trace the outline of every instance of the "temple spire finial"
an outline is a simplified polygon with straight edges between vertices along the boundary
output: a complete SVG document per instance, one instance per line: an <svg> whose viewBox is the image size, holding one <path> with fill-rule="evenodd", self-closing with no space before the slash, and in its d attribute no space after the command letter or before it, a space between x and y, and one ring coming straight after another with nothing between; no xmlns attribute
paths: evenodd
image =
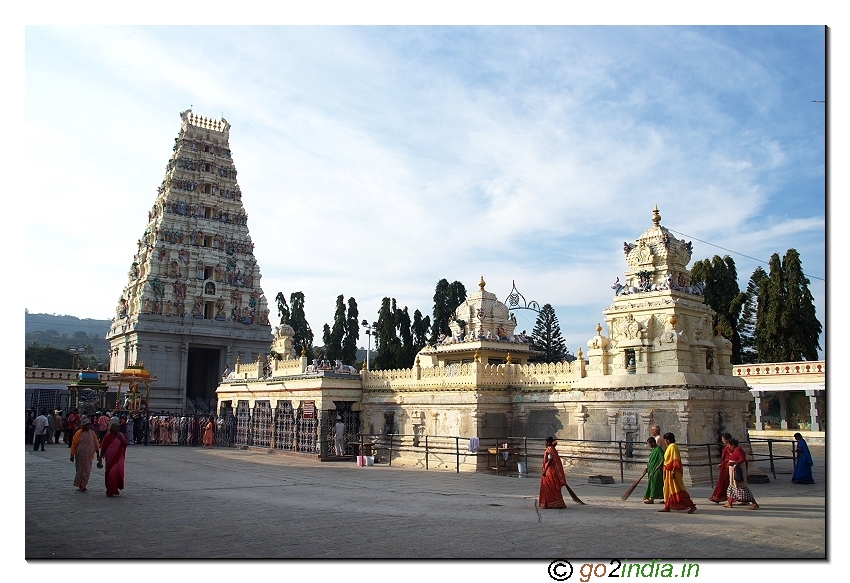
<svg viewBox="0 0 850 583"><path fill-rule="evenodd" d="M657 228L660 224L661 218L657 204L656 203L653 213L653 217L652 221Z"/></svg>
<svg viewBox="0 0 850 583"><path fill-rule="evenodd" d="M479 286L480 290L483 291L486 284L486 283L482 275L480 279Z"/></svg>

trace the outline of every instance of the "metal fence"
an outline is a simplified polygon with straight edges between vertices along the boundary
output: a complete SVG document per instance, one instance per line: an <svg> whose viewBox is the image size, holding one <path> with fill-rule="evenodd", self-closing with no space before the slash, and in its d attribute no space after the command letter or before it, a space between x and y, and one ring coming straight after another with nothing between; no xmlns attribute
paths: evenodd
<svg viewBox="0 0 850 583"><path fill-rule="evenodd" d="M519 463L525 463L527 469L528 459L541 460L545 450L545 439L512 436L478 439L474 445L470 437L408 434L384 434L370 435L364 434L357 437L362 449L374 452L377 461L385 461L391 466L393 459L405 454L413 454L422 457L424 470L430 468L431 460L437 458L444 460L453 456L455 460L455 471L459 472L462 465L461 458L489 456L485 465L499 473L501 469L518 471ZM641 442L621 441L559 439L560 457L580 465L590 462L602 462L619 468L621 483L625 481L625 471L640 470L648 464L649 452L648 448L640 448ZM740 444L756 462L767 461L774 479L776 479L776 462L780 460L791 460L792 464L796 463L796 441L785 439L754 439ZM691 468L708 467L709 477L713 483L721 459L722 443L686 444L676 444L690 461L682 465ZM787 454L780 453L783 445L788 447ZM498 456L504 456L504 463Z"/></svg>

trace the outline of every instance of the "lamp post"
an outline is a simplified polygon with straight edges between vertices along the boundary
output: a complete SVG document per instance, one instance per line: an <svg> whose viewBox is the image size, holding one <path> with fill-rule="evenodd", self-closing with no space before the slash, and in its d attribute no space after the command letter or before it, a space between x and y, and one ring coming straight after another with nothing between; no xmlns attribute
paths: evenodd
<svg viewBox="0 0 850 583"><path fill-rule="evenodd" d="M73 364L75 369L82 369L80 362L79 355L87 353L86 347L83 345L69 345L68 350L73 356Z"/></svg>
<svg viewBox="0 0 850 583"><path fill-rule="evenodd" d="M367 342L366 369L370 371L370 363L371 341L371 337L375 334L375 330L378 324L373 322L371 326L365 318L360 324L366 328L365 333L367 336ZM376 347L377 345L377 338L376 340Z"/></svg>

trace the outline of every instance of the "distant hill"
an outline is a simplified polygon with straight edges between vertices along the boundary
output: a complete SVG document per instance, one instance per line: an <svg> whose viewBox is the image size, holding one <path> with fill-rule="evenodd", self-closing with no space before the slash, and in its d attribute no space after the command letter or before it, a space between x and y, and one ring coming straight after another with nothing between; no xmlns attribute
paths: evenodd
<svg viewBox="0 0 850 583"><path fill-rule="evenodd" d="M25 311L25 347L51 347L67 352L69 346L78 345L90 348L82 359L86 361L93 360L100 364L109 362L109 344L105 337L109 330L112 320L81 319L70 315L33 314ZM40 366L56 366L45 362L37 362L45 357L39 350L28 350L26 366L36 364Z"/></svg>
<svg viewBox="0 0 850 583"><path fill-rule="evenodd" d="M60 334L71 335L79 331L104 338L110 328L111 320L82 319L68 315L59 315L38 313L36 314L25 312L25 332L28 333L32 332L54 330Z"/></svg>

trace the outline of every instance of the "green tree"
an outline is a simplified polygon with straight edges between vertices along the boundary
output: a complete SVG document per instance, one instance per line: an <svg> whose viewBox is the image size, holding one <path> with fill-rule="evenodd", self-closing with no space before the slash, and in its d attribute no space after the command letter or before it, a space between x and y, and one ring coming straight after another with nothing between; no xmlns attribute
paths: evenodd
<svg viewBox="0 0 850 583"><path fill-rule="evenodd" d="M756 330L756 344L760 362L784 362L782 343L783 339L782 320L783 304L785 300L785 287L784 276L779 255L774 252L769 261L769 269L767 278L759 285Z"/></svg>
<svg viewBox="0 0 850 583"><path fill-rule="evenodd" d="M535 350L542 352L546 362L561 362L566 358L567 352L564 340L561 333L557 316L553 307L547 303L542 308L539 314L532 332L532 342Z"/></svg>
<svg viewBox="0 0 850 583"><path fill-rule="evenodd" d="M376 348L377 354L374 363L377 370L388 370L392 368L395 363L395 355L397 354L400 344L396 331L395 315L396 305L396 300L384 296L379 313L375 332Z"/></svg>
<svg viewBox="0 0 850 583"><path fill-rule="evenodd" d="M446 279L441 279L438 283L435 290L433 314L434 318L431 324L431 342L435 343L440 334L451 335L451 330L449 326L449 320L459 306L466 300L467 296L464 285L460 281L455 281L450 284Z"/></svg>
<svg viewBox="0 0 850 583"><path fill-rule="evenodd" d="M741 341L741 364L751 364L759 362L759 358L756 343L756 328L759 291L760 286L768 276L764 269L758 266L750 278L745 294L746 298L742 310L738 328Z"/></svg>
<svg viewBox="0 0 850 583"><path fill-rule="evenodd" d="M394 356L394 368L410 368L413 364L413 360L415 357L413 340L411 328L411 322L407 306L401 310L395 309L394 317L397 332L400 341Z"/></svg>
<svg viewBox="0 0 850 583"><path fill-rule="evenodd" d="M342 346L342 359L344 363L355 365L357 358L357 345L359 338L359 328L360 328L358 307L355 298L351 297L348 301L348 306L345 331L345 336Z"/></svg>
<svg viewBox="0 0 850 583"><path fill-rule="evenodd" d="M819 338L823 327L817 318L813 295L809 289L809 279L805 277L802 267L802 263L798 252L792 248L787 251L783 259L783 269L786 287L786 296L785 311L783 315L783 327L786 331L786 344L788 361L818 360Z"/></svg>
<svg viewBox="0 0 850 583"><path fill-rule="evenodd" d="M450 335L450 330L448 323L450 315L447 311L447 298L449 283L444 277L437 284L433 298L434 303L433 308L433 318L431 332L431 342L435 344L440 334Z"/></svg>
<svg viewBox="0 0 850 583"><path fill-rule="evenodd" d="M343 342L346 331L346 313L344 299L344 295L339 295L336 299L336 304L333 327L331 329L326 323L324 326L323 340L326 352L326 357L331 360L343 359Z"/></svg>
<svg viewBox="0 0 850 583"><path fill-rule="evenodd" d="M722 257L715 255L712 260L705 259L694 263L691 272L691 280L697 282L705 282L706 286L704 292L705 302L716 312L713 318L712 331L719 325L723 336L731 340L732 344L732 364L742 363L741 348L741 339L739 331L739 321L742 308L746 300L746 294L740 291L736 267L733 259L729 255Z"/></svg>
<svg viewBox="0 0 850 583"><path fill-rule="evenodd" d="M299 291L291 294L289 303L291 310L289 317L289 324L294 330L293 344L297 355L299 356L305 350L307 358L312 360L314 358L313 349L313 341L314 337L310 326L306 319L304 308L305 302L305 298L303 293Z"/></svg>
<svg viewBox="0 0 850 583"><path fill-rule="evenodd" d="M30 345L25 348L25 366L36 366L44 368L54 368L71 369L74 365L74 360L73 356L68 350L64 350L57 348L48 346Z"/></svg>
<svg viewBox="0 0 850 583"><path fill-rule="evenodd" d="M414 355L423 349L427 343L428 332L430 327L430 318L427 316L423 319L421 312L417 309L414 313L413 321L411 325L411 329L413 338L414 351Z"/></svg>
<svg viewBox="0 0 850 583"><path fill-rule="evenodd" d="M280 324L289 324L290 316L290 310L288 305L282 292L278 292L275 299L277 303L278 309L278 313L280 317Z"/></svg>
<svg viewBox="0 0 850 583"><path fill-rule="evenodd" d="M780 362L808 360L818 360L819 336L823 327L817 318L813 297L808 287L809 281L804 274L799 253L793 248L787 251L781 262L777 253L770 258L768 276L759 289L756 329L756 342L760 362Z"/></svg>

